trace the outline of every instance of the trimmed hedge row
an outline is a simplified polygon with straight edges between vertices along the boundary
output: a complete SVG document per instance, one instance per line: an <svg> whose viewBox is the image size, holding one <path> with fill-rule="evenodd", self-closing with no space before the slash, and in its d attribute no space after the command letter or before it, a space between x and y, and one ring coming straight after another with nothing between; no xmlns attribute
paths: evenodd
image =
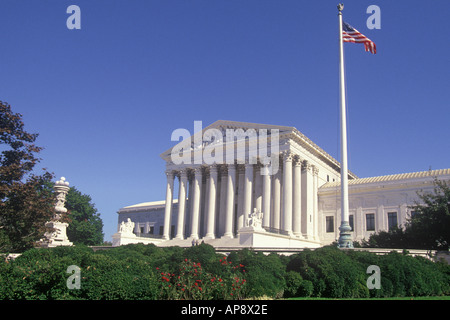
<svg viewBox="0 0 450 320"><path fill-rule="evenodd" d="M355 298L381 297L450 295L450 266L442 263L435 263L426 259L392 252L386 255L377 255L367 252L340 250L334 247L324 247L313 251L308 250L289 256L274 254L267 255L246 249L230 253L228 257L215 251L213 247L205 244L188 248L173 247L161 248L151 245L136 244L94 252L86 246L62 247L47 249L30 249L13 261L0 261L0 299L186 299L240 299L248 297L310 297ZM377 265L380 269L381 288L368 290L366 282L369 276L366 272L369 265ZM72 275L67 273L67 267L74 264L80 268L80 289L67 289L67 280Z"/></svg>

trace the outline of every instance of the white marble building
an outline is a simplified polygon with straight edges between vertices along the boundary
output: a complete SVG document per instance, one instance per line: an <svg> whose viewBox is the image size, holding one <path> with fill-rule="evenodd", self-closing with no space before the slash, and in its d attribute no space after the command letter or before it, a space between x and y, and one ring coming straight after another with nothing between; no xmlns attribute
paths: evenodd
<svg viewBox="0 0 450 320"><path fill-rule="evenodd" d="M147 202L122 208L119 212L118 232L113 237L113 245L141 242L167 246L171 245L190 246L193 240L200 240L218 247L291 248L312 248L331 243L338 238L340 221L340 163L293 127L278 126L228 121L217 121L190 138L184 137L183 141L160 155L166 163L166 201ZM360 179L349 171L350 222L354 240L360 240L375 232L388 229L394 225L403 225L411 213L408 207L418 200L417 191L432 191L434 177L450 181L450 169ZM121 232L120 225L128 219L134 223L134 234Z"/></svg>

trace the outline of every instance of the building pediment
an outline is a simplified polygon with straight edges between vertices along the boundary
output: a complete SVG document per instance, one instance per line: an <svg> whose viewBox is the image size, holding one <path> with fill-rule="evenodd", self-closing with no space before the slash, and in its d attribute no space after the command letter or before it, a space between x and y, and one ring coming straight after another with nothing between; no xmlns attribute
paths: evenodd
<svg viewBox="0 0 450 320"><path fill-rule="evenodd" d="M296 130L294 127L281 126L242 122L223 120L218 120L200 131L189 136L189 148L192 152L196 152L198 150L203 150L205 147L221 143L227 143L227 129L229 133L232 129L235 133L233 136L233 144L244 139L248 138L248 134L249 130L257 133L258 134L260 130L266 130L268 139L270 139L272 132L276 131L281 137L285 137ZM165 161L170 161L171 152L181 146L186 146L185 139L164 152L160 155ZM218 131L223 139L216 139L212 136L217 136Z"/></svg>
<svg viewBox="0 0 450 320"><path fill-rule="evenodd" d="M219 146L227 147L231 144L233 148L238 144L245 145L245 150L261 146L261 141L263 141L268 145L266 150L269 154L274 143L277 143L276 152L291 151L298 154L303 152L329 166L339 173L340 171L340 166L339 162L294 127L243 122L223 120L219 120L193 134L184 137L184 139L171 148L159 155L168 163L172 163L172 153L176 153L181 151L191 153L192 160L198 155ZM358 177L349 171L349 178L353 179Z"/></svg>

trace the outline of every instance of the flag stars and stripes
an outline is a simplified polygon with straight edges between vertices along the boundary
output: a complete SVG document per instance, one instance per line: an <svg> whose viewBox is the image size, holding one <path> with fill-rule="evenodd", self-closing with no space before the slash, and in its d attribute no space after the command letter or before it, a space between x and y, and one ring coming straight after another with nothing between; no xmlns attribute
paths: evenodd
<svg viewBox="0 0 450 320"><path fill-rule="evenodd" d="M376 47L375 43L362 34L357 30L344 21L343 24L343 42L363 43L365 47L365 51L369 51L373 54L376 54Z"/></svg>

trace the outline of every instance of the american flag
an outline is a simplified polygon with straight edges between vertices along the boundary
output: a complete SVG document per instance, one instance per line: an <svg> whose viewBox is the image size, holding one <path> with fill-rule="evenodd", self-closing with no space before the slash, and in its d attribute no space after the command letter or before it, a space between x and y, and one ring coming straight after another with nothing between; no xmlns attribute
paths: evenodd
<svg viewBox="0 0 450 320"><path fill-rule="evenodd" d="M375 43L362 34L357 30L344 21L343 24L343 41L346 42L360 43L364 43L365 49L365 51L369 51L373 54L376 54L376 47Z"/></svg>

